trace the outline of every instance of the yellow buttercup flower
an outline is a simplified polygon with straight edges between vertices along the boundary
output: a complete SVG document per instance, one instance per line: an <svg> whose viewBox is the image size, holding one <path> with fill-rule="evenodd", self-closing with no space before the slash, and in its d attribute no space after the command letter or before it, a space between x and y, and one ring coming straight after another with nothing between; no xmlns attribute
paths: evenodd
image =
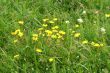
<svg viewBox="0 0 110 73"><path fill-rule="evenodd" d="M49 58L49 62L53 62L54 60L54 58Z"/></svg>
<svg viewBox="0 0 110 73"><path fill-rule="evenodd" d="M20 37L24 36L23 35L23 32L19 32L18 35Z"/></svg>
<svg viewBox="0 0 110 73"><path fill-rule="evenodd" d="M57 34L58 38L59 39L63 38L62 35L61 36L58 32Z"/></svg>
<svg viewBox="0 0 110 73"><path fill-rule="evenodd" d="M74 29L72 32L73 33L75 33Z"/></svg>
<svg viewBox="0 0 110 73"><path fill-rule="evenodd" d="M94 45L95 43L96 42L91 42L91 45Z"/></svg>
<svg viewBox="0 0 110 73"><path fill-rule="evenodd" d="M100 47L100 44L96 43L92 46L96 47Z"/></svg>
<svg viewBox="0 0 110 73"><path fill-rule="evenodd" d="M52 31L48 30L45 30L45 31L47 35L47 36L51 36L52 35Z"/></svg>
<svg viewBox="0 0 110 73"><path fill-rule="evenodd" d="M65 32L61 30L58 32L62 35L65 35Z"/></svg>
<svg viewBox="0 0 110 73"><path fill-rule="evenodd" d="M46 18L42 20L45 22L49 20L50 19Z"/></svg>
<svg viewBox="0 0 110 73"><path fill-rule="evenodd" d="M82 34L78 33L75 33L74 36L76 38L77 38Z"/></svg>
<svg viewBox="0 0 110 73"><path fill-rule="evenodd" d="M55 29L51 31L55 33L59 31Z"/></svg>
<svg viewBox="0 0 110 73"><path fill-rule="evenodd" d="M17 39L12 42L16 43L18 42L18 39Z"/></svg>
<svg viewBox="0 0 110 73"><path fill-rule="evenodd" d="M18 21L19 24L23 25L24 23L24 21Z"/></svg>
<svg viewBox="0 0 110 73"><path fill-rule="evenodd" d="M32 40L34 41L38 41L38 34L33 34Z"/></svg>
<svg viewBox="0 0 110 73"><path fill-rule="evenodd" d="M57 35L52 35L51 38L56 39L57 37Z"/></svg>
<svg viewBox="0 0 110 73"><path fill-rule="evenodd" d="M55 26L51 28L54 29L52 30L57 29L59 28L59 26Z"/></svg>
<svg viewBox="0 0 110 73"><path fill-rule="evenodd" d="M80 25L75 25L76 28L80 27L78 26Z"/></svg>
<svg viewBox="0 0 110 73"><path fill-rule="evenodd" d="M15 54L17 55L14 55L14 59L19 59L20 55L19 54Z"/></svg>
<svg viewBox="0 0 110 73"><path fill-rule="evenodd" d="M38 28L38 31L42 31L44 29L42 28Z"/></svg>
<svg viewBox="0 0 110 73"><path fill-rule="evenodd" d="M100 46L101 47L103 47L105 45L101 43Z"/></svg>
<svg viewBox="0 0 110 73"><path fill-rule="evenodd" d="M105 14L105 17L110 17L110 14Z"/></svg>
<svg viewBox="0 0 110 73"><path fill-rule="evenodd" d="M54 22L55 21L59 20L57 18L53 18Z"/></svg>
<svg viewBox="0 0 110 73"><path fill-rule="evenodd" d="M49 21L49 23L53 24L55 22L53 21Z"/></svg>
<svg viewBox="0 0 110 73"><path fill-rule="evenodd" d="M43 50L38 48L37 47L36 52L41 53L42 51Z"/></svg>
<svg viewBox="0 0 110 73"><path fill-rule="evenodd" d="M82 40L82 44L87 44L88 42L88 40L84 40L83 42Z"/></svg>
<svg viewBox="0 0 110 73"><path fill-rule="evenodd" d="M44 27L45 27L49 26L46 24L41 25Z"/></svg>
<svg viewBox="0 0 110 73"><path fill-rule="evenodd" d="M15 30L15 32L11 32L12 35L17 35L20 31L20 29L16 29L18 30Z"/></svg>

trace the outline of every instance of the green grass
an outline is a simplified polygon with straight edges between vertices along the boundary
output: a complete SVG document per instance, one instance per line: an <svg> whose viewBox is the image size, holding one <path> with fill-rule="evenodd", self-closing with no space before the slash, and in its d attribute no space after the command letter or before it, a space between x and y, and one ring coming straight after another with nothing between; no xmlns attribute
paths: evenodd
<svg viewBox="0 0 110 73"><path fill-rule="evenodd" d="M110 16L109 18L105 17L105 14L110 14L110 0L0 0L0 73L109 73L110 71ZM66 34L62 36L64 38L62 39L53 39L47 36L45 32L43 32L47 29L49 30L56 25L59 26L59 30L63 30ZM44 28L41 34L45 34L45 36L40 36L38 37L38 41L34 41L32 40L32 36L35 32L35 34L39 34L38 29L42 27L43 22L42 20L46 18L47 18L52 21L53 17L59 19L53 24L48 23L48 27ZM13 32L17 29L20 29L23 34L24 35L20 38L21 37L11 35L11 32ZM104 46L100 47L96 47L92 45L91 46L91 42L100 43L104 44ZM81 33L80 37L76 38L74 37L75 33L71 33L74 31ZM106 29L106 33L102 34L101 30L99 29L103 27ZM82 23L78 23L77 20L78 18L82 18L84 22ZM88 44L82 44L82 41L86 39L87 41L88 39ZM42 49L41 53L36 52L36 48ZM19 24L18 21L24 21L24 24L22 25ZM17 43L13 43L13 42L16 38L18 41ZM53 60L52 62L48 62L51 57ZM77 29L75 26L77 23L79 26ZM86 11L86 14L82 14L83 11ZM16 58L14 58L15 55L20 55ZM66 23L66 21L68 21L71 23Z"/></svg>

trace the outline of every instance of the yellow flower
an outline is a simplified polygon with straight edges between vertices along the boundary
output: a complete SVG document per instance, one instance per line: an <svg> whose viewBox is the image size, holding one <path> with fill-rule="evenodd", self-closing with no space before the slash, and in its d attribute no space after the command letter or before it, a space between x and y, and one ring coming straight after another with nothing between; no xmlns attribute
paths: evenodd
<svg viewBox="0 0 110 73"><path fill-rule="evenodd" d="M52 31L48 30L45 30L45 31L47 34L47 36L51 36L52 35Z"/></svg>
<svg viewBox="0 0 110 73"><path fill-rule="evenodd" d="M24 33L20 32L18 34L19 37L22 37L24 35L22 34Z"/></svg>
<svg viewBox="0 0 110 73"><path fill-rule="evenodd" d="M54 32L55 32L55 33L59 31L55 29L51 31Z"/></svg>
<svg viewBox="0 0 110 73"><path fill-rule="evenodd" d="M65 32L61 30L58 32L63 35L65 35Z"/></svg>
<svg viewBox="0 0 110 73"><path fill-rule="evenodd" d="M14 55L14 59L19 59L20 55L19 54L15 54L17 55Z"/></svg>
<svg viewBox="0 0 110 73"><path fill-rule="evenodd" d="M43 50L38 48L37 47L36 52L41 53L42 51Z"/></svg>
<svg viewBox="0 0 110 73"><path fill-rule="evenodd" d="M19 24L23 25L24 23L24 21L18 21Z"/></svg>
<svg viewBox="0 0 110 73"><path fill-rule="evenodd" d="M56 39L57 37L57 35L52 35L51 38Z"/></svg>
<svg viewBox="0 0 110 73"><path fill-rule="evenodd" d="M49 23L53 24L55 22L53 21L49 21Z"/></svg>
<svg viewBox="0 0 110 73"><path fill-rule="evenodd" d="M94 45L96 43L92 42L91 41L91 45Z"/></svg>
<svg viewBox="0 0 110 73"><path fill-rule="evenodd" d="M76 28L80 27L78 26L80 25L75 25Z"/></svg>
<svg viewBox="0 0 110 73"><path fill-rule="evenodd" d="M18 30L15 30L15 32L11 32L12 35L17 35L20 31L20 29L16 29Z"/></svg>
<svg viewBox="0 0 110 73"><path fill-rule="evenodd" d="M55 18L52 20L56 21L59 19Z"/></svg>
<svg viewBox="0 0 110 73"><path fill-rule="evenodd" d="M57 35L59 39L62 38L63 38L62 35L61 36L58 32Z"/></svg>
<svg viewBox="0 0 110 73"><path fill-rule="evenodd" d="M105 17L110 17L110 14L105 14Z"/></svg>
<svg viewBox="0 0 110 73"><path fill-rule="evenodd" d="M101 43L100 46L101 47L103 47L105 45Z"/></svg>
<svg viewBox="0 0 110 73"><path fill-rule="evenodd" d="M42 20L45 22L49 20L48 18L47 18Z"/></svg>
<svg viewBox="0 0 110 73"><path fill-rule="evenodd" d="M32 40L34 41L38 41L38 34L33 34Z"/></svg>
<svg viewBox="0 0 110 73"><path fill-rule="evenodd" d="M96 47L100 47L100 44L96 43L92 46Z"/></svg>
<svg viewBox="0 0 110 73"><path fill-rule="evenodd" d="M54 58L49 58L49 62L53 62L54 60Z"/></svg>
<svg viewBox="0 0 110 73"><path fill-rule="evenodd" d="M82 44L87 44L88 42L88 40L84 40L83 42L82 40Z"/></svg>
<svg viewBox="0 0 110 73"><path fill-rule="evenodd" d="M75 33L74 36L76 38L77 38L82 34L78 33Z"/></svg>
<svg viewBox="0 0 110 73"><path fill-rule="evenodd" d="M72 32L73 33L75 33L74 29Z"/></svg>
<svg viewBox="0 0 110 73"><path fill-rule="evenodd" d="M12 42L16 43L18 42L18 39L17 39Z"/></svg>
<svg viewBox="0 0 110 73"><path fill-rule="evenodd" d="M38 28L38 31L42 31L44 29L42 28Z"/></svg>
<svg viewBox="0 0 110 73"><path fill-rule="evenodd" d="M44 27L45 27L49 26L46 24L41 25Z"/></svg>
<svg viewBox="0 0 110 73"><path fill-rule="evenodd" d="M59 26L55 26L51 28L54 29L52 30L57 29L59 28Z"/></svg>

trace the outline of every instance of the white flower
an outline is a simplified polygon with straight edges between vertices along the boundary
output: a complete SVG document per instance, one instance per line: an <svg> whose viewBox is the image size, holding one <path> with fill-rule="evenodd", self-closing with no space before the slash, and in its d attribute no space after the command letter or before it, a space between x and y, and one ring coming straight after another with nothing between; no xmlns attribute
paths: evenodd
<svg viewBox="0 0 110 73"><path fill-rule="evenodd" d="M101 29L100 27L100 31L103 33L106 33L106 29L103 27Z"/></svg>
<svg viewBox="0 0 110 73"><path fill-rule="evenodd" d="M86 11L83 11L82 14L86 14Z"/></svg>
<svg viewBox="0 0 110 73"><path fill-rule="evenodd" d="M69 21L65 21L65 23L69 24L70 22Z"/></svg>
<svg viewBox="0 0 110 73"><path fill-rule="evenodd" d="M82 23L83 23L83 21L80 17L78 20L77 18L77 22Z"/></svg>

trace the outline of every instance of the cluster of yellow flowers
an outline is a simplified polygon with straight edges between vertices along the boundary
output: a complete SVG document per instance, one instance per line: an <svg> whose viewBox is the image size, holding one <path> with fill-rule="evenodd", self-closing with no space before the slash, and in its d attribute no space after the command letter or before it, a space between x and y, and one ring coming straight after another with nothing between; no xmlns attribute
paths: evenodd
<svg viewBox="0 0 110 73"><path fill-rule="evenodd" d="M105 17L108 17L106 18L110 17L110 14L105 14Z"/></svg>
<svg viewBox="0 0 110 73"><path fill-rule="evenodd" d="M19 36L20 38L23 37L24 33L23 35L23 31L22 33L20 29L17 29L13 32L11 32L11 35L15 36ZM23 25L24 23L24 21L18 21L18 24ZM17 43L18 41L18 39L16 39L12 42Z"/></svg>
<svg viewBox="0 0 110 73"><path fill-rule="evenodd" d="M20 37L24 36L23 35L23 31L22 33L20 29L18 29L13 32L10 33L13 35L18 35Z"/></svg>
<svg viewBox="0 0 110 73"><path fill-rule="evenodd" d="M65 31L59 29L59 26L55 25L53 26L52 24L52 26L47 24L51 23L51 24L55 23L55 21L59 20L56 18L52 18L54 19L50 20L47 18L45 19L43 19L44 24L43 22L42 27L38 28L38 32L40 32L37 34L44 36L46 36L53 39L63 39L63 36L66 34Z"/></svg>
<svg viewBox="0 0 110 73"><path fill-rule="evenodd" d="M62 39L63 40L66 34L66 33L63 29L62 31L58 25L55 25L55 21L59 20L56 18L52 18L54 19L50 20L47 18L45 19L43 19L43 23L40 28L39 27L36 31L38 32L32 34L32 41L38 41L40 36L43 36L43 38L56 39L60 39L61 40ZM90 45L90 44L94 47L99 48L104 46L104 44L100 43L101 44L97 43L94 42L90 43L89 44L88 40L85 40L81 41L81 44L85 45L86 44ZM24 33L23 35L23 31L22 33L20 29L17 29L13 32L10 33L14 36L19 36L20 38L23 37ZM71 32L73 37L76 38L80 38L81 34L79 31L75 30L75 31L71 29L70 30ZM36 47L35 52L40 53L44 52L43 51L43 49L37 48ZM55 58L51 57L47 60L50 62L56 61L55 60ZM14 59L18 59L19 58L19 54L16 54L14 57ZM24 21L18 21L19 24L22 25L24 24ZM75 27L76 28L80 28L80 25L76 24ZM18 39L16 39L13 41L14 43L18 42ZM106 15L106 17L110 17L110 15ZM103 30L104 32L104 29Z"/></svg>
<svg viewBox="0 0 110 73"><path fill-rule="evenodd" d="M32 40L34 41L38 41L38 34L33 34L32 37L33 35Z"/></svg>
<svg viewBox="0 0 110 73"><path fill-rule="evenodd" d="M97 48L103 47L105 45L102 43L98 44L100 43L91 42L91 45Z"/></svg>

